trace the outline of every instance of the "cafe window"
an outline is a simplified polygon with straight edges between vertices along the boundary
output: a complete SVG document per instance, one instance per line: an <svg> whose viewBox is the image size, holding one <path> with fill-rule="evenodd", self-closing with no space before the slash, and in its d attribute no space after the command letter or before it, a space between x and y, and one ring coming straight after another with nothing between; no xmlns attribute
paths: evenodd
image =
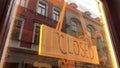
<svg viewBox="0 0 120 68"><path fill-rule="evenodd" d="M28 0L20 0L20 5L23 7L27 7L28 3Z"/></svg>
<svg viewBox="0 0 120 68"><path fill-rule="evenodd" d="M42 14L40 15L46 16L46 4L42 3L39 1L37 8L37 13Z"/></svg>
<svg viewBox="0 0 120 68"><path fill-rule="evenodd" d="M6 28L1 31L4 31L1 36L6 36L2 38L0 42L5 42L5 43L0 44L6 48L2 47L1 50L3 49L2 57L0 57L1 59L0 68L118 68L113 65L117 64L114 58L115 54L111 54L112 52L114 53L113 48L109 37L108 39L106 35L106 32L104 32L104 22L103 24L98 21L90 15L88 13L88 16L84 16L83 12L92 10L90 8L92 4L87 3L93 1L87 0L81 0L83 1L76 0L68 0L67 4L64 1L66 0L29 0L29 4L32 8L27 9L29 10L24 10L25 2L28 0L19 0L21 1L15 0L10 0L14 3L9 8L10 12L6 12L8 13L4 23L9 25L5 26ZM62 23L53 23L57 21L60 15L62 19L66 18L65 19L60 21ZM83 5L84 4L89 5L88 10L85 10L87 8L79 5ZM15 2L19 1L17 2L20 2L19 7L18 3L15 6ZM93 37L93 38L90 37L88 32L88 30ZM90 24L95 27L88 27L88 24ZM102 38L100 34L102 34L106 38ZM61 16L60 14L62 10L63 14ZM17 6L19 8L13 8ZM90 20L90 22L84 22L87 21ZM63 8L65 8L64 11L63 13ZM85 11L82 11L83 8ZM81 6L82 8L81 10L80 8ZM82 2L85 1L86 3ZM102 32L101 30L103 30L103 33ZM110 57L114 56L113 58ZM98 4L97 2L96 5ZM96 8L92 9L93 10ZM44 17L47 16L49 17ZM113 63L111 62L114 61Z"/></svg>
<svg viewBox="0 0 120 68"><path fill-rule="evenodd" d="M20 18L21 19L16 19L14 25L12 36L12 40L21 40L21 37L23 28L24 20Z"/></svg>
<svg viewBox="0 0 120 68"><path fill-rule="evenodd" d="M56 9L53 9L53 20L58 21L60 13L60 11Z"/></svg>
<svg viewBox="0 0 120 68"><path fill-rule="evenodd" d="M39 41L39 37L40 29L40 25L36 23L35 22L34 28L33 39L33 43L36 45L38 45Z"/></svg>

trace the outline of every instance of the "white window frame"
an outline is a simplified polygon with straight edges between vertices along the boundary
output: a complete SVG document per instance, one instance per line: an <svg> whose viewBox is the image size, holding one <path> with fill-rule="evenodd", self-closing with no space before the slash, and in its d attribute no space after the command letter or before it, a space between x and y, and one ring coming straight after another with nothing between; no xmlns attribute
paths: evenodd
<svg viewBox="0 0 120 68"><path fill-rule="evenodd" d="M92 37L93 33L93 32L92 28L88 27L87 26L88 32L89 32L91 37Z"/></svg>
<svg viewBox="0 0 120 68"><path fill-rule="evenodd" d="M53 20L58 21L60 16L60 9L54 6L52 12L52 18ZM53 17L54 13L55 10L59 12L58 19L54 18L54 15Z"/></svg>
<svg viewBox="0 0 120 68"><path fill-rule="evenodd" d="M22 38L22 36L24 25L25 19L18 17L14 20L21 20L22 22L22 24L20 29L20 33L18 39L19 40L23 39ZM11 39L10 42L10 47L20 47L20 43L22 42L15 40ZM15 24L17 22L14 22L14 26ZM14 29L14 28L13 27L13 29Z"/></svg>
<svg viewBox="0 0 120 68"><path fill-rule="evenodd" d="M38 7L39 3L45 4L46 6L45 11L45 15L42 16L47 16L48 12L48 5L45 1L41 0L38 0L36 7L36 11L39 15L40 13L39 12L39 8ZM41 15L42 15L42 14L41 13Z"/></svg>
<svg viewBox="0 0 120 68"><path fill-rule="evenodd" d="M28 4L29 0L20 0L20 5L23 7L27 8L28 6Z"/></svg>
<svg viewBox="0 0 120 68"><path fill-rule="evenodd" d="M17 20L21 20L22 22L21 29L20 27L20 32L18 40L21 40L22 36L23 26L24 28L24 21L26 21L22 18L19 17L15 19ZM16 22L15 21L15 23L16 23Z"/></svg>
<svg viewBox="0 0 120 68"><path fill-rule="evenodd" d="M34 43L35 37L36 26L40 26L40 24L36 23L35 22L34 27L33 36L32 43ZM32 44L35 45L37 44Z"/></svg>

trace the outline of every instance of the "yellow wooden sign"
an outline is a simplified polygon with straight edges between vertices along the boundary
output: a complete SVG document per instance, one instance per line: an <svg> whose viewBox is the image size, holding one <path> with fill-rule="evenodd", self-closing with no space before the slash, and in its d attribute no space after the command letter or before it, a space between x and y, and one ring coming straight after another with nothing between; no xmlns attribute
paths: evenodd
<svg viewBox="0 0 120 68"><path fill-rule="evenodd" d="M82 39L78 39L69 35L66 34L62 32L59 32L52 28L45 25L41 25L40 30L40 35L39 50L39 55L53 57L57 58L61 58L71 60L79 61L88 63L99 64L99 61L96 47L95 45L90 46L86 44L88 43L86 42Z"/></svg>

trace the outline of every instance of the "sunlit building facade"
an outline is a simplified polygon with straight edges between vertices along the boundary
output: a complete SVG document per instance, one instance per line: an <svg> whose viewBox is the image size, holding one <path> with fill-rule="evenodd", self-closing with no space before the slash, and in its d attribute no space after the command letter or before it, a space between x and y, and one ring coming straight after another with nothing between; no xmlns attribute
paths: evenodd
<svg viewBox="0 0 120 68"><path fill-rule="evenodd" d="M77 5L75 3L71 3L69 6L71 7L73 11L66 11L66 21L67 19L66 23L67 27L66 28L66 33L73 36L77 38L80 38L84 39L85 35L87 35L86 31L88 32L90 37L91 37L91 43L97 46L97 50L98 52L100 65L98 65L98 67L102 67L102 68L106 67L110 67L111 66L110 57L108 55L107 44L104 38L105 38L104 29L103 30L103 25L100 18L99 17L95 18L91 17L91 13L89 11L83 12L77 10ZM87 64L89 68L90 66L91 68L95 66L95 65L90 64L78 63L82 66L83 64L83 67L87 67Z"/></svg>

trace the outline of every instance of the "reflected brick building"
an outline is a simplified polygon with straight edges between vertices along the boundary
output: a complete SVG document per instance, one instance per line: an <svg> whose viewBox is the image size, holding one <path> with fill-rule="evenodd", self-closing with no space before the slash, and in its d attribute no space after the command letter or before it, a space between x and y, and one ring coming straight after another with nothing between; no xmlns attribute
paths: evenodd
<svg viewBox="0 0 120 68"><path fill-rule="evenodd" d="M37 55L39 38L40 25L43 24L47 25L53 28L55 28L60 15L61 9L63 2L62 0L56 0L58 1L53 3L52 0L20 0L20 5L19 3L18 8L15 21L14 20L14 25L10 42L9 49L6 61L6 67L4 68L35 68L35 66L33 65L36 61L42 64L43 62L43 66L40 68L44 68L50 65L53 68L58 68L59 65L58 60L60 59L46 57L40 56ZM63 25L62 32L66 33L77 38L82 38L83 40L85 35L89 35L91 39L91 43L92 43L96 45L98 49L99 59L101 63L100 65L96 65L85 63L74 61L73 60L74 66L71 67L73 68L88 67L96 67L98 68L103 66L106 68L107 66L108 68L110 63L106 61L110 60L109 59L108 55L107 57L106 43L104 39L104 32L102 27L102 23L101 23L99 18L93 19L95 18L90 17L90 13L88 12L84 12L84 13L78 10L77 9L77 5L74 3L72 3L67 5L67 9L65 13L64 21ZM47 66L44 65L48 64L47 65Z"/></svg>

